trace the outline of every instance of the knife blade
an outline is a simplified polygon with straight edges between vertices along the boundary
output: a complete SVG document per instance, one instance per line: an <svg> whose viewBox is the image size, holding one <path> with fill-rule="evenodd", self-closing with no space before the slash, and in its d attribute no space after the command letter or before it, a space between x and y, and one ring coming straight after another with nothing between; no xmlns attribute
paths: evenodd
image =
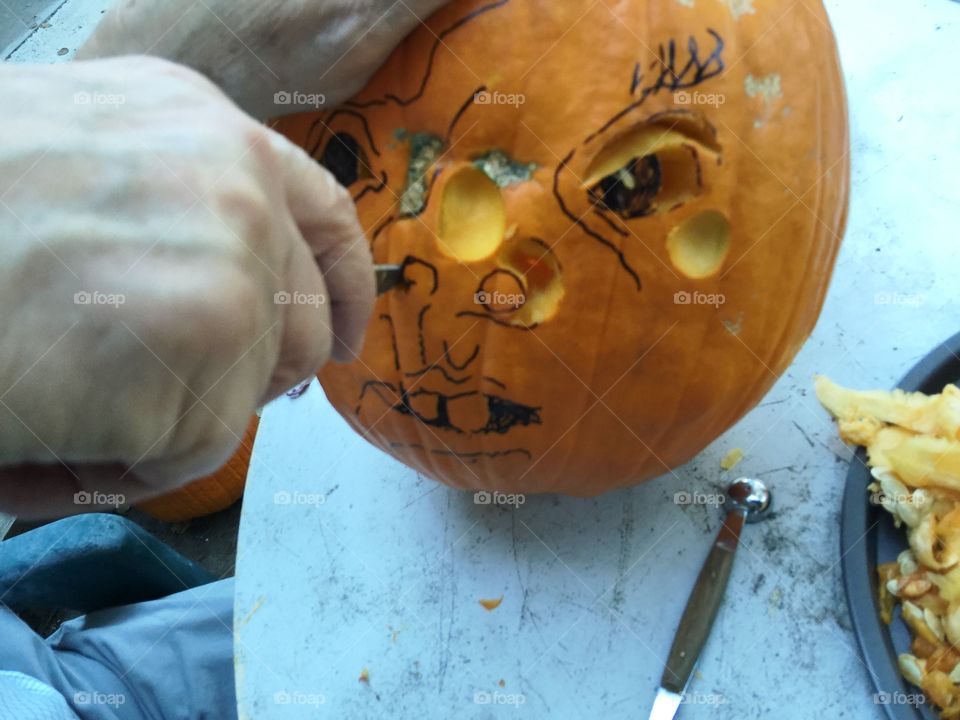
<svg viewBox="0 0 960 720"><path fill-rule="evenodd" d="M390 290L400 286L404 284L404 265L375 265L375 275L376 279L377 295L382 295Z"/></svg>
<svg viewBox="0 0 960 720"><path fill-rule="evenodd" d="M658 689L650 715L648 720L672 720L674 719L682 701L682 695L672 692L661 687Z"/></svg>

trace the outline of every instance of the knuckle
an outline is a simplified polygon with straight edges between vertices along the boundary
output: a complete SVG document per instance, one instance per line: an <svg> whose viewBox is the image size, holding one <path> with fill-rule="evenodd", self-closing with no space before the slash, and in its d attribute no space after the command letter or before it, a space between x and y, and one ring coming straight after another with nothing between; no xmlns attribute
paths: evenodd
<svg viewBox="0 0 960 720"><path fill-rule="evenodd" d="M223 181L217 190L214 201L216 212L238 236L242 243L238 251L252 252L252 243L258 246L271 235L272 212L270 203L261 185L252 176L239 174L237 176Z"/></svg>

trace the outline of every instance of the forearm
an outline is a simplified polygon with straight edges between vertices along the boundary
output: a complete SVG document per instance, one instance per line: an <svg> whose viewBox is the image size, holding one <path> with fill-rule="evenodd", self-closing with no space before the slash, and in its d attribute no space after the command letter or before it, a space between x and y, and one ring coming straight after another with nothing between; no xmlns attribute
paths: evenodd
<svg viewBox="0 0 960 720"><path fill-rule="evenodd" d="M242 109L261 119L302 110L315 110L318 103L333 107L360 90L396 43L445 2L441 0L410 0L403 2L376 0L289 0L274 3L215 0L200 4L187 0L168 0L161 2L119 3L107 13L89 41L77 52L78 59L128 54L147 53L183 63L203 73L225 91ZM287 93L277 100L277 93Z"/></svg>

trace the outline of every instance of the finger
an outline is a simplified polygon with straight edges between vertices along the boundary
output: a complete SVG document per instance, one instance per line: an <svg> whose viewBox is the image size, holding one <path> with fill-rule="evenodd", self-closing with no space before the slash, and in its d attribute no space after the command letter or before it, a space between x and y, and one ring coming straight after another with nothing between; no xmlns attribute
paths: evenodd
<svg viewBox="0 0 960 720"><path fill-rule="evenodd" d="M280 355L265 396L260 404L265 404L314 374L330 360L333 343L333 335L329 291L309 248L292 222L289 231L292 248L288 270L285 275L287 285L282 291L283 329Z"/></svg>
<svg viewBox="0 0 960 720"><path fill-rule="evenodd" d="M375 281L369 245L356 214L356 209L349 194L330 174L303 151L278 134L272 133L275 145L284 163L287 202L302 235L310 249L324 279L329 293L334 338L333 357L340 361L350 361L361 352L365 332L375 301Z"/></svg>

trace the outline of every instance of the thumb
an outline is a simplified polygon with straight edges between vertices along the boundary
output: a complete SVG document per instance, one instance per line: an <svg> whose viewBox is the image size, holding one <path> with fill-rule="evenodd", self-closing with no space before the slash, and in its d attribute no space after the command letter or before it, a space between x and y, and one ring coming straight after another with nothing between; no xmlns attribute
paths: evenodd
<svg viewBox="0 0 960 720"><path fill-rule="evenodd" d="M329 296L334 341L333 354L336 360L349 361L361 351L365 331L376 299L373 263L368 241L358 219L351 196L326 169L322 167L304 151L273 131L272 140L284 167L284 188L289 209L303 240L307 245L322 276Z"/></svg>

